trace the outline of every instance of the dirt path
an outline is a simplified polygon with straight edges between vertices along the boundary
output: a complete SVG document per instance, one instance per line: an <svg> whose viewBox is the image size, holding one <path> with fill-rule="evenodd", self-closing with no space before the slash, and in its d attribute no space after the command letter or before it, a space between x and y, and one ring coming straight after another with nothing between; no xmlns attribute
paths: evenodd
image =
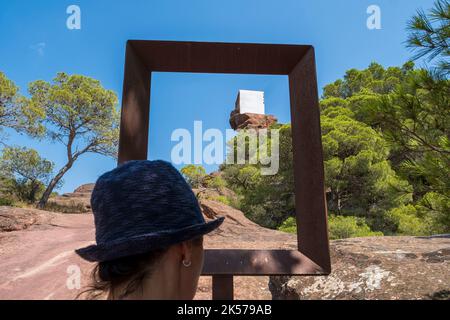
<svg viewBox="0 0 450 320"><path fill-rule="evenodd" d="M73 299L77 293L76 289L69 289L66 283L69 277L68 268L72 265L72 269L78 267L82 270L89 270L91 266L78 257L74 252L75 248L81 247L90 244L93 238L93 218L91 214L75 215L49 214L52 218L48 224L31 226L29 229L4 233L0 233L0 299Z"/></svg>

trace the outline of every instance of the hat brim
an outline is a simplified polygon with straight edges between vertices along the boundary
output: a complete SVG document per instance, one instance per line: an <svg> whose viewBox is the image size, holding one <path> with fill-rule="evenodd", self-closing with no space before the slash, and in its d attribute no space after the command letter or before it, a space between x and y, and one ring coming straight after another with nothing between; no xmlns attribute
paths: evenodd
<svg viewBox="0 0 450 320"><path fill-rule="evenodd" d="M209 222L198 224L175 230L166 230L153 233L145 234L129 238L112 241L108 243L92 245L75 250L78 255L84 259L91 262L98 262L109 261L133 255L142 254L151 251L167 247L174 244L189 240L208 233L214 230L220 226L224 220L224 216Z"/></svg>

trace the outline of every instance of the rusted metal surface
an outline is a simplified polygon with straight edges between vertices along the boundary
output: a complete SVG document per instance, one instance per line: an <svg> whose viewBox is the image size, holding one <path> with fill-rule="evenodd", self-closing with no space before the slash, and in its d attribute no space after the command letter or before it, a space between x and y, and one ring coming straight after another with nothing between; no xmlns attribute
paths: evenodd
<svg viewBox="0 0 450 320"><path fill-rule="evenodd" d="M298 247L301 252L323 268L324 272L328 274L331 270L327 222L327 214L324 181L323 152L321 138L320 115L314 51L311 47L289 75L291 122L293 153L295 196L295 206L296 210Z"/></svg>
<svg viewBox="0 0 450 320"><path fill-rule="evenodd" d="M204 274L213 275L213 298L232 298L232 275L263 275L296 274L300 275L327 274L331 271L327 227L327 212L324 185L324 176L319 107L314 50L312 46L300 45L192 42L129 40L126 49L119 151L119 164L129 160L147 159L151 76L152 71L165 72L231 73L242 74L276 74L289 76L290 103L292 128L296 213L298 228L298 251L280 250L207 250L205 256Z"/></svg>
<svg viewBox="0 0 450 320"><path fill-rule="evenodd" d="M233 275L214 275L212 278L212 299L215 300L233 300L234 296L234 295Z"/></svg>
<svg viewBox="0 0 450 320"><path fill-rule="evenodd" d="M205 251L204 266L202 275L223 275L227 274L252 276L257 275L314 275L321 274L325 271L310 259L297 250L253 250L231 249L210 249Z"/></svg>
<svg viewBox="0 0 450 320"><path fill-rule="evenodd" d="M159 41L129 40L127 45L131 45L150 71L175 72L216 73L261 74L273 74L284 75L289 74L301 58L308 50L311 46L295 45L275 45L240 43L187 42L175 41Z"/></svg>
<svg viewBox="0 0 450 320"><path fill-rule="evenodd" d="M128 160L147 160L149 117L150 91L150 74L143 61L139 58L131 44L128 41L126 51L122 100L120 132L118 162L122 163Z"/></svg>

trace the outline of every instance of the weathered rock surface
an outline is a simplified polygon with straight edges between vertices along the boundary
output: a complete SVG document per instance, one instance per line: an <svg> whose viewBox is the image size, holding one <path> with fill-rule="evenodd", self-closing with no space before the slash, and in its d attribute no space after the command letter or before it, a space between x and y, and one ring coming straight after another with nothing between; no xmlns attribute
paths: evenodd
<svg viewBox="0 0 450 320"><path fill-rule="evenodd" d="M250 113L240 113L236 110L233 110L230 115L230 120L229 118L230 125L234 130L247 129L258 129L267 128L272 124L277 122L277 118L273 115L269 115Z"/></svg>
<svg viewBox="0 0 450 320"><path fill-rule="evenodd" d="M271 277L269 286L275 299L450 299L450 235L438 237L378 237L349 239L332 241L331 245L332 273L326 277Z"/></svg>
<svg viewBox="0 0 450 320"><path fill-rule="evenodd" d="M91 183L92 184L86 184L79 187L71 193L66 193L60 196L53 197L49 199L47 207L52 209L52 211L55 211L67 213L79 213L90 212L90 196L95 184Z"/></svg>
<svg viewBox="0 0 450 320"><path fill-rule="evenodd" d="M361 238L332 241L331 246L333 273L327 277L272 277L269 284L269 277L235 277L234 288L236 299L297 299L450 299L450 236L437 238L405 237L385 237ZM89 275L94 265L83 260L74 253L74 249L91 244L94 240L93 216L89 214L77 215L53 213L40 210L0 207L0 226L8 226L0 228L0 236L0 299L73 299L90 281ZM201 199L201 205L206 221L224 215L225 221L220 228L205 237L205 248L278 249L296 249L296 235L263 228L247 219L242 212L217 201ZM211 299L211 277L201 277L195 299ZM80 187L74 193L85 193L87 198L93 185ZM79 271L82 276L78 287L74 275Z"/></svg>
<svg viewBox="0 0 450 320"><path fill-rule="evenodd" d="M52 216L52 214L46 211L28 208L17 208L5 206L0 206L0 232L10 232L15 231L22 230L26 229L35 224L41 224L50 223Z"/></svg>

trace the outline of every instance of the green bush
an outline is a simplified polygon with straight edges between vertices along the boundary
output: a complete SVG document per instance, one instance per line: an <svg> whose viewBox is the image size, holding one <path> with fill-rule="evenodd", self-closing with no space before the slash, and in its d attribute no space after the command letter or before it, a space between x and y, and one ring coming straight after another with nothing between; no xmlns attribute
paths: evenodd
<svg viewBox="0 0 450 320"><path fill-rule="evenodd" d="M234 208L234 209L241 210L241 205L240 200L237 196L235 197L227 197L227 198L229 202L229 204L228 205Z"/></svg>
<svg viewBox="0 0 450 320"><path fill-rule="evenodd" d="M450 233L450 194L442 194L435 192L429 192L423 196L416 206L419 213L419 216L426 217L426 221L430 224L430 229L429 233L435 234L446 233Z"/></svg>
<svg viewBox="0 0 450 320"><path fill-rule="evenodd" d="M5 198L1 197L0 200L0 206L13 206L15 201L10 198Z"/></svg>
<svg viewBox="0 0 450 320"><path fill-rule="evenodd" d="M397 208L392 209L386 214L386 218L392 223L394 233L398 235L414 235L412 236L428 235L430 232L430 223L428 218L424 216L421 217L416 207L412 205L405 205Z"/></svg>
<svg viewBox="0 0 450 320"><path fill-rule="evenodd" d="M289 217L282 223L278 229L280 231L286 232L289 233L296 233L296 221L294 217Z"/></svg>
<svg viewBox="0 0 450 320"><path fill-rule="evenodd" d="M222 190L225 186L226 188L226 183L224 179L222 177L218 176L206 176L203 180L204 186L208 188L219 190Z"/></svg>
<svg viewBox="0 0 450 320"><path fill-rule="evenodd" d="M59 204L55 202L49 201L45 206L43 210L54 212L63 213L85 213L91 211L82 204L80 203L71 202L69 203Z"/></svg>
<svg viewBox="0 0 450 320"><path fill-rule="evenodd" d="M192 188L198 188L202 186L203 180L204 180L206 176L206 172L204 168L200 165L195 165L191 164L182 168L181 171L182 174L188 183L191 187Z"/></svg>
<svg viewBox="0 0 450 320"><path fill-rule="evenodd" d="M230 199L225 196L221 195L216 195L218 196L211 197L210 200L212 200L220 202L227 205L230 205Z"/></svg>
<svg viewBox="0 0 450 320"><path fill-rule="evenodd" d="M330 240L338 239L358 237L383 236L383 232L373 232L367 224L363 218L356 217L352 216L340 216L330 215L328 220ZM296 221L294 217L290 217L284 221L278 229L279 230L285 232L292 233L296 233Z"/></svg>
<svg viewBox="0 0 450 320"><path fill-rule="evenodd" d="M383 232L373 232L367 224L363 218L356 217L352 216L340 216L330 215L328 219L330 239L338 239L358 237L383 236Z"/></svg>

